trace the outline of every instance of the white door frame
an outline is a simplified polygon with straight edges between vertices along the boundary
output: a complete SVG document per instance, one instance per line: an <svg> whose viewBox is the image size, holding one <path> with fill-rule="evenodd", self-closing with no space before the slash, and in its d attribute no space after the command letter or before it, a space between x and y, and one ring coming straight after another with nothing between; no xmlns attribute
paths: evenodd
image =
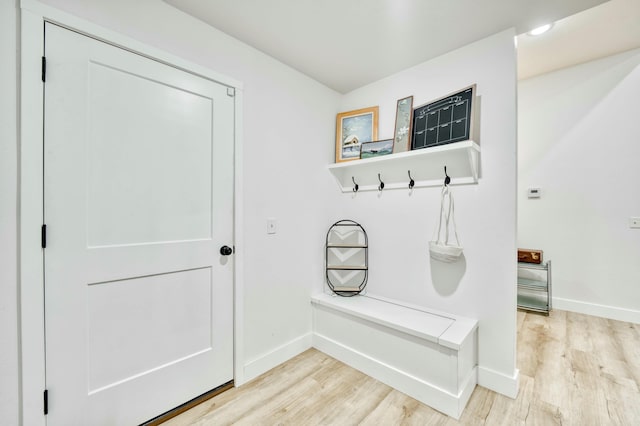
<svg viewBox="0 0 640 426"><path fill-rule="evenodd" d="M51 22L130 51L235 89L234 158L234 243L236 247L234 266L234 379L237 386L244 382L243 365L243 242L242 121L242 83L193 63L33 0L21 0L21 30L20 179L19 263L21 339L21 417L23 425L46 425L46 419L43 412L43 392L45 387L44 270L44 251L41 247L41 227L43 220L43 89L41 77L41 60L44 50L44 22Z"/></svg>

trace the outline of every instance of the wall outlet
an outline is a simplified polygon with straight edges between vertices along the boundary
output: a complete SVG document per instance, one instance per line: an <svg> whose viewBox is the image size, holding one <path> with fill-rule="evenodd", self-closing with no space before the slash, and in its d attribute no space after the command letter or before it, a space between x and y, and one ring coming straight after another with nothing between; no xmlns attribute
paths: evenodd
<svg viewBox="0 0 640 426"><path fill-rule="evenodd" d="M633 229L640 229L640 217L630 217L629 220L629 227Z"/></svg>
<svg viewBox="0 0 640 426"><path fill-rule="evenodd" d="M541 197L541 188L537 187L533 188L529 188L527 192L528 199L539 198Z"/></svg>
<svg viewBox="0 0 640 426"><path fill-rule="evenodd" d="M277 231L277 223L275 218L268 218L267 221L267 234L275 234Z"/></svg>

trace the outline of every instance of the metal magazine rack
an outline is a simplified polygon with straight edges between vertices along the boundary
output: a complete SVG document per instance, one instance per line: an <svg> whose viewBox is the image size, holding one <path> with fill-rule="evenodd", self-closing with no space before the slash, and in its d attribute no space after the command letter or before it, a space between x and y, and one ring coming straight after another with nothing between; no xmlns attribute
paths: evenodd
<svg viewBox="0 0 640 426"><path fill-rule="evenodd" d="M340 220L332 225L327 232L325 259L327 285L335 294L348 297L356 295L363 291L366 285L368 277L368 237L363 227L355 221L349 220Z"/></svg>

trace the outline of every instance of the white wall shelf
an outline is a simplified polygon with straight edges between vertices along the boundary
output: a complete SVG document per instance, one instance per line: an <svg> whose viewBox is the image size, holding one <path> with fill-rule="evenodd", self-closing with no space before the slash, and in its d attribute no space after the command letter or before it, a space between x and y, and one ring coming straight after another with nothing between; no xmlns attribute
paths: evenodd
<svg viewBox="0 0 640 426"><path fill-rule="evenodd" d="M391 189L408 189L409 179L408 170L415 182L414 188L420 187L441 186L444 180L444 166L447 166L447 173L451 178L451 185L478 183L480 146L472 140L467 140L450 144L378 157L332 164L327 167L334 176L342 192L353 192L354 185L352 177L359 186L359 191L377 191L379 186L378 173L385 184L384 191Z"/></svg>

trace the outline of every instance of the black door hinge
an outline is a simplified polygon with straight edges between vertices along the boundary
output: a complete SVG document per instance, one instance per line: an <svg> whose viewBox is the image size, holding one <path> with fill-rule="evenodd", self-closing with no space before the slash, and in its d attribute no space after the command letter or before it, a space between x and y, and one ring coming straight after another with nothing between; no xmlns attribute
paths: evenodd
<svg viewBox="0 0 640 426"><path fill-rule="evenodd" d="M45 82L46 80L46 57L43 56L42 59L42 82Z"/></svg>
<svg viewBox="0 0 640 426"><path fill-rule="evenodd" d="M41 228L41 246L42 248L46 248L47 238L46 231L47 225L45 224L43 224Z"/></svg>
<svg viewBox="0 0 640 426"><path fill-rule="evenodd" d="M43 397L44 409L44 415L47 415L48 413L48 389L47 391L45 388Z"/></svg>

